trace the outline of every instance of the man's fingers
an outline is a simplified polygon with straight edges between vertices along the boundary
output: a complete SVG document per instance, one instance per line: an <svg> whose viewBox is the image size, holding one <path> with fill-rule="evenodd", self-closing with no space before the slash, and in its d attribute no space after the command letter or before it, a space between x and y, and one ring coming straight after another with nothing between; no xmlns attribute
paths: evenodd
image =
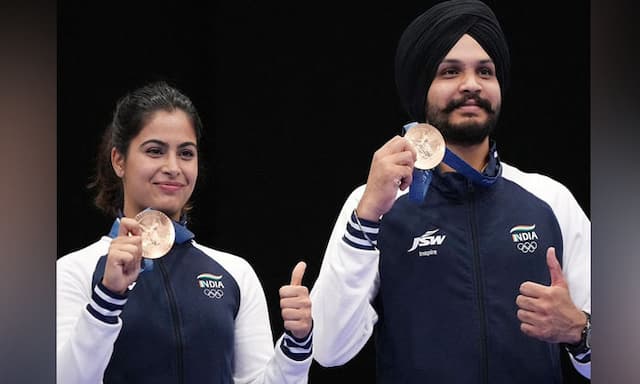
<svg viewBox="0 0 640 384"><path fill-rule="evenodd" d="M306 269L306 263L302 261L300 261L294 268L291 277L291 281L290 285L298 286L302 284L302 281L304 273Z"/></svg>
<svg viewBox="0 0 640 384"><path fill-rule="evenodd" d="M522 295L518 295L516 299L516 304L519 308L530 311L534 311L537 309L536 304L536 300L533 298L526 296Z"/></svg>
<svg viewBox="0 0 640 384"><path fill-rule="evenodd" d="M561 267L558 261L555 253L555 249L552 247L548 247L546 258L551 278L551 286L562 286L566 287L567 285L564 278Z"/></svg>

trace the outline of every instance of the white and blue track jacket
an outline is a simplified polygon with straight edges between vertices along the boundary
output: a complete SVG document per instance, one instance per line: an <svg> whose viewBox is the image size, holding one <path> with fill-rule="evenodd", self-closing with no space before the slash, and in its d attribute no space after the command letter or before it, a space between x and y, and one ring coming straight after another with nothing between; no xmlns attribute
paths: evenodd
<svg viewBox="0 0 640 384"><path fill-rule="evenodd" d="M567 353L563 348L527 336L521 332L515 302L521 283L529 281L550 285L550 277L546 261L546 248L554 246L575 305L590 313L590 222L572 195L563 185L543 175L522 172L500 161L496 152L485 172L499 177L489 188L475 185L459 173L435 171L425 201L417 204L401 191L391 210L377 223L360 220L360 228L353 214L366 186L357 187L349 196L340 213L329 241L318 278L311 292L314 322L314 358L323 366L342 366L360 351L373 333L375 337L377 383L559 383L561 379L561 353ZM584 375L590 378L590 355L581 363L571 357L572 364Z"/></svg>
<svg viewBox="0 0 640 384"><path fill-rule="evenodd" d="M119 221L116 221L109 235L89 246L60 258L57 263L57 382L67 384L118 383L306 383L311 362L311 335L305 340L295 340L286 333L274 346L265 296L258 278L251 266L242 258L203 246L193 241L193 234L176 222L176 241L169 253L160 259L148 260L134 285L124 297L110 292L101 284L106 257L111 240L117 233Z"/></svg>

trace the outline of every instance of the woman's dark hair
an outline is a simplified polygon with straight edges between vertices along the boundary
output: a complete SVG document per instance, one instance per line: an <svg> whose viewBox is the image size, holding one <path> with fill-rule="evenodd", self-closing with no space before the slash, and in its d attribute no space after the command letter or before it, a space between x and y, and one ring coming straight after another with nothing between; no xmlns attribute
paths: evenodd
<svg viewBox="0 0 640 384"><path fill-rule="evenodd" d="M135 138L156 112L161 110L171 112L177 109L181 110L189 116L195 131L197 145L201 142L202 128L202 123L195 107L190 99L177 89L162 81L148 84L130 92L118 100L114 111L112 120L103 135L98 151L95 175L87 187L98 190L94 202L98 208L108 215L115 217L119 215L123 208L123 190L122 181L116 175L111 163L111 151L113 147L126 158L131 140ZM193 207L189 201L182 210L184 215Z"/></svg>

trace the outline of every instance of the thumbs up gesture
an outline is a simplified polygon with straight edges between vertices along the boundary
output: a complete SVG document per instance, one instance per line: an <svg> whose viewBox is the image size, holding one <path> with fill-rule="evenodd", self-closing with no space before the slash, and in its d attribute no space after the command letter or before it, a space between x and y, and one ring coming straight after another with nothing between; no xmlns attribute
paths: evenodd
<svg viewBox="0 0 640 384"><path fill-rule="evenodd" d="M520 293L515 300L518 307L517 316L521 323L521 331L531 337L551 343L563 343L574 344L580 341L582 330L586 324L586 315L574 305L570 297L568 286L564 278L561 267L556 257L555 248L551 247L547 250L546 258L551 278L551 285L547 286L528 281L520 285Z"/></svg>
<svg viewBox="0 0 640 384"><path fill-rule="evenodd" d="M303 262L299 262L295 267L292 272L290 285L283 286L279 289L280 299L281 314L284 321L284 328L291 332L296 338L301 339L305 338L310 333L312 325L311 303L308 288L302 285L302 279L307 265Z"/></svg>

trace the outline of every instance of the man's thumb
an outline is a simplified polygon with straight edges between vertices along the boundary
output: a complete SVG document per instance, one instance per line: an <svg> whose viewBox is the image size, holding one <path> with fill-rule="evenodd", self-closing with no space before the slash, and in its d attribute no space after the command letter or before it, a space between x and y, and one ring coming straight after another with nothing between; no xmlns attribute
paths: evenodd
<svg viewBox="0 0 640 384"><path fill-rule="evenodd" d="M546 258L551 278L551 286L560 286L567 287L562 271L562 269L557 259L555 252L555 248L552 247L548 248Z"/></svg>
<svg viewBox="0 0 640 384"><path fill-rule="evenodd" d="M298 262L298 263L293 270L291 277L291 281L290 285L301 285L302 283L303 276L306 269L306 263L302 261Z"/></svg>

